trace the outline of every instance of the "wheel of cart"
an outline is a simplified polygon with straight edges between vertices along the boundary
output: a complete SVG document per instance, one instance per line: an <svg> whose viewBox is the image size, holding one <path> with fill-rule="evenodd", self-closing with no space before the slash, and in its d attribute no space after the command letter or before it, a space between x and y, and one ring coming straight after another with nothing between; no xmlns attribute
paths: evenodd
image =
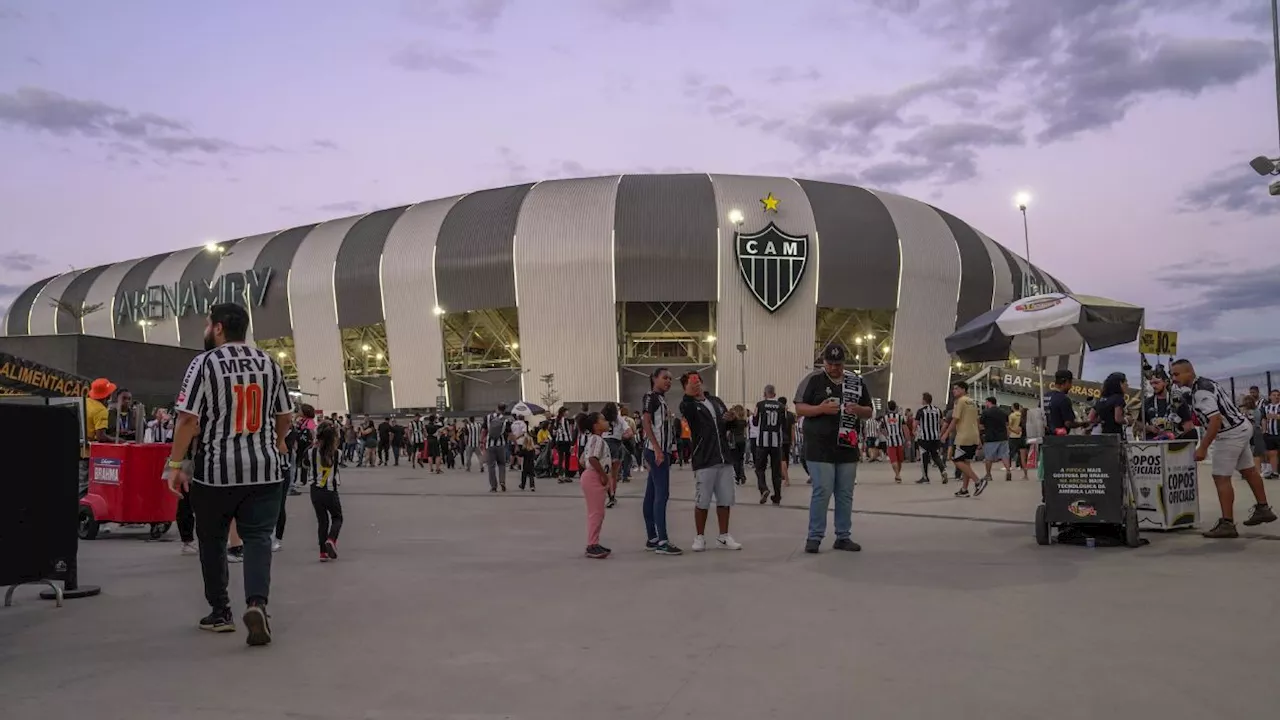
<svg viewBox="0 0 1280 720"><path fill-rule="evenodd" d="M149 536L151 540L159 540L170 528L172 523L167 522L163 523L152 523L150 526Z"/></svg>
<svg viewBox="0 0 1280 720"><path fill-rule="evenodd" d="M1037 506L1035 516L1035 536L1038 544L1043 546L1051 544L1051 531L1047 516L1047 507L1042 503Z"/></svg>

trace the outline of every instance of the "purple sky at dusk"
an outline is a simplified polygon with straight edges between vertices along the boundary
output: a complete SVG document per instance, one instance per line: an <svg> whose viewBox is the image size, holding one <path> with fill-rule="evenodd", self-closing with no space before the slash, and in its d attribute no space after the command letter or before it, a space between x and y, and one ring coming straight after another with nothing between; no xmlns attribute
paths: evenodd
<svg viewBox="0 0 1280 720"><path fill-rule="evenodd" d="M1145 305L1151 326L1182 331L1181 350L1210 372L1280 366L1278 331L1280 202L1246 163L1257 154L1279 155L1268 0L794 0L371 0L362 3L272 2L177 3L155 0L119 3L0 0L0 308L30 282L73 266L83 267L518 181L620 172L706 172L785 175L837 180L900 192L945 208L1022 254L1022 222L1010 198L1019 189L1030 189L1031 258L1075 289ZM1087 364L1087 377L1137 364L1129 351L1101 353Z"/></svg>

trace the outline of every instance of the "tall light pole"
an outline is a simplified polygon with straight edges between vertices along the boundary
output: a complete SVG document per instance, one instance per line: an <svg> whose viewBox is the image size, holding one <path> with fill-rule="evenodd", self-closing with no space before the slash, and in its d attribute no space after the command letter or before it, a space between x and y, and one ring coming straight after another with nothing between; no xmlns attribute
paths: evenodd
<svg viewBox="0 0 1280 720"><path fill-rule="evenodd" d="M1031 199L1030 192L1022 191L1016 194L1014 200L1016 207L1021 211L1024 228L1024 257L1029 265L1031 264L1029 246L1029 233L1027 215L1027 209ZM1034 294L1029 292L1031 280L1028 274L1024 274L1023 279L1022 296L1025 297Z"/></svg>
<svg viewBox="0 0 1280 720"><path fill-rule="evenodd" d="M1273 47L1275 67L1276 92L1277 112L1278 133L1280 133L1280 3L1276 0L1272 0L1271 7L1272 13Z"/></svg>
<svg viewBox="0 0 1280 720"><path fill-rule="evenodd" d="M744 321L744 305L740 300L739 305L739 342L736 348L740 354L740 374L742 403L748 404L748 398L746 390L745 361L745 354L748 348L745 338ZM731 209L728 214L728 218L735 229L735 234L739 231L745 219L744 215L740 209Z"/></svg>

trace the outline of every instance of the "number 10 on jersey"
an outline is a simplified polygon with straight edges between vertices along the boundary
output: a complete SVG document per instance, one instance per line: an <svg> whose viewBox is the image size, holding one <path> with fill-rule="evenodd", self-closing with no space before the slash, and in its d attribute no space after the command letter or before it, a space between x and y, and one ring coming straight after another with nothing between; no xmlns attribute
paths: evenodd
<svg viewBox="0 0 1280 720"><path fill-rule="evenodd" d="M262 387L257 382L247 384L237 384L232 386L235 407L234 412L234 433L238 435L248 433L255 433L261 430L263 419Z"/></svg>

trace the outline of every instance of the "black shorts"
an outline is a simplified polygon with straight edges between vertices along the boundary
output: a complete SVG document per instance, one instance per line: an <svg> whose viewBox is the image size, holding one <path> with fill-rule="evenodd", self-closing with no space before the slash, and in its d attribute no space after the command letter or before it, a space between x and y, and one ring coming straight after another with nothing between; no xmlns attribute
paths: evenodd
<svg viewBox="0 0 1280 720"><path fill-rule="evenodd" d="M953 457L953 462L972 462L976 456L979 445L956 445Z"/></svg>
<svg viewBox="0 0 1280 720"><path fill-rule="evenodd" d="M1264 443L1266 451L1280 451L1280 436L1274 435L1264 435Z"/></svg>
<svg viewBox="0 0 1280 720"><path fill-rule="evenodd" d="M1015 453L1026 448L1026 442L1025 438L1019 437L1015 438L1011 436L1008 440L1008 448L1011 453Z"/></svg>
<svg viewBox="0 0 1280 720"><path fill-rule="evenodd" d="M787 462L791 455L791 444L783 444L781 447L781 453L783 461Z"/></svg>

